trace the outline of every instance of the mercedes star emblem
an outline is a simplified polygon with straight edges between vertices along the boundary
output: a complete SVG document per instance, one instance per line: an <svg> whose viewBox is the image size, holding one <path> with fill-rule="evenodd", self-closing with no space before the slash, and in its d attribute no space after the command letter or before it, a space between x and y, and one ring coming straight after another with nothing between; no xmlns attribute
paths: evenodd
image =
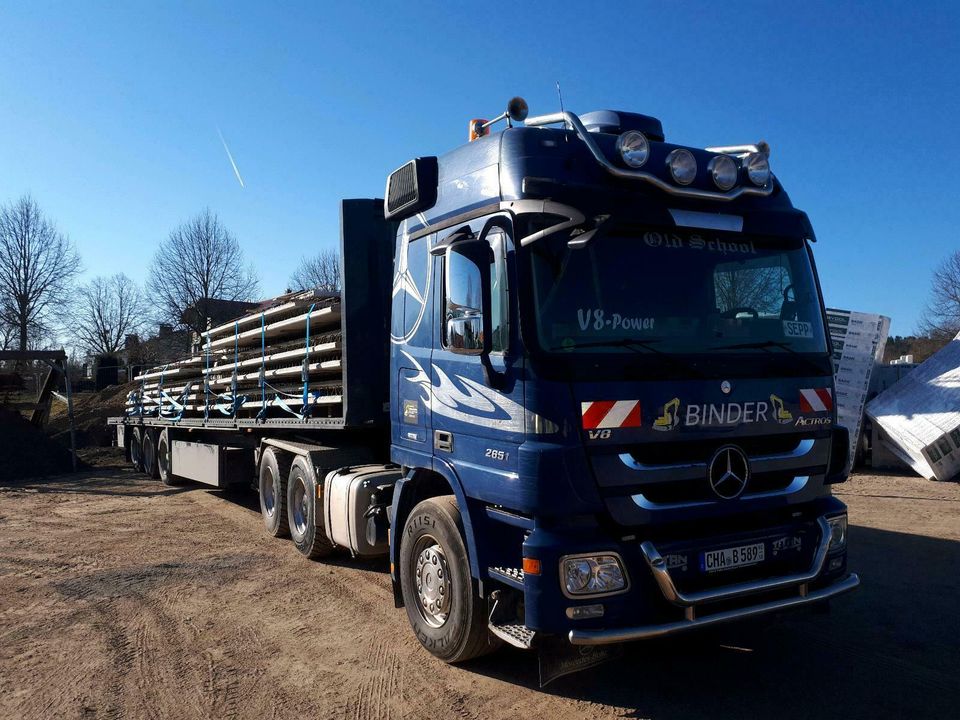
<svg viewBox="0 0 960 720"><path fill-rule="evenodd" d="M708 469L708 480L712 490L719 498L727 500L733 499L741 495L747 484L750 473L749 461L741 449L731 444L718 449L711 460Z"/></svg>

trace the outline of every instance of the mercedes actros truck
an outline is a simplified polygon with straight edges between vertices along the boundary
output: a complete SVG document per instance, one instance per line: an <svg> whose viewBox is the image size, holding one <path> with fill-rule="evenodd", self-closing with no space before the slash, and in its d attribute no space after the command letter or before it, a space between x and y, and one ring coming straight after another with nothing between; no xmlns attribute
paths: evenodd
<svg viewBox="0 0 960 720"><path fill-rule="evenodd" d="M659 119L631 112L605 111L527 117L526 104L516 97L498 118L469 122L470 142L444 155L416 157L388 176L384 200L343 200L341 236L342 287L339 294L293 294L200 336L192 358L144 374L124 417L110 419L132 462L168 482L188 479L218 486L249 483L258 489L266 529L313 559L334 552L388 556L395 597L425 649L450 663L465 661L508 643L522 648L596 646L648 639L825 602L858 586L859 578L847 569L847 512L830 488L847 477L848 431L837 425L829 334L813 254L815 232L770 169L767 144L698 148L668 142Z"/></svg>

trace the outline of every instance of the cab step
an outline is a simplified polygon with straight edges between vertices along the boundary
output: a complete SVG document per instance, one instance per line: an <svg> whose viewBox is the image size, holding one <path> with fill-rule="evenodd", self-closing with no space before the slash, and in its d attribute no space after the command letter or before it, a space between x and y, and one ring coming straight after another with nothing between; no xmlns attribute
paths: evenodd
<svg viewBox="0 0 960 720"><path fill-rule="evenodd" d="M488 567L488 573L492 579L499 580L512 587L520 590L524 590L524 573L522 569L518 568L498 567Z"/></svg>
<svg viewBox="0 0 960 720"><path fill-rule="evenodd" d="M537 633L523 625L514 624L502 625L498 625L491 623L487 626L491 632L505 642L515 647L522 649L530 649Z"/></svg>

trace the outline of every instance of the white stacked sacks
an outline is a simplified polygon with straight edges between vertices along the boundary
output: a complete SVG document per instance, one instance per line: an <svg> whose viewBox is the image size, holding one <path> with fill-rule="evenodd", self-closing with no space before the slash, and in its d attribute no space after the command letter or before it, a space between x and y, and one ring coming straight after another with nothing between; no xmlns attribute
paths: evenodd
<svg viewBox="0 0 960 720"><path fill-rule="evenodd" d="M960 476L960 333L953 340L906 376L872 400L867 407L867 414L881 430L881 439L889 449L921 475L929 479L948 480Z"/></svg>
<svg viewBox="0 0 960 720"><path fill-rule="evenodd" d="M881 362L889 330L890 318L879 315L827 308L830 335L835 349L833 357L835 377L838 423L849 430L850 436L850 462L852 466L859 440L864 409L874 364Z"/></svg>

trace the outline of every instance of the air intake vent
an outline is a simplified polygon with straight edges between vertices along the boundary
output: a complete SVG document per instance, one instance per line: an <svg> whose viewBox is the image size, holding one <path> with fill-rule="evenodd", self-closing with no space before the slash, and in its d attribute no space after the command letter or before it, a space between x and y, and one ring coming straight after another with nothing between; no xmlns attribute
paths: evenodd
<svg viewBox="0 0 960 720"><path fill-rule="evenodd" d="M425 157L411 160L388 176L384 204L384 212L386 219L403 219L431 207L435 204L437 195L438 167L436 157Z"/></svg>

